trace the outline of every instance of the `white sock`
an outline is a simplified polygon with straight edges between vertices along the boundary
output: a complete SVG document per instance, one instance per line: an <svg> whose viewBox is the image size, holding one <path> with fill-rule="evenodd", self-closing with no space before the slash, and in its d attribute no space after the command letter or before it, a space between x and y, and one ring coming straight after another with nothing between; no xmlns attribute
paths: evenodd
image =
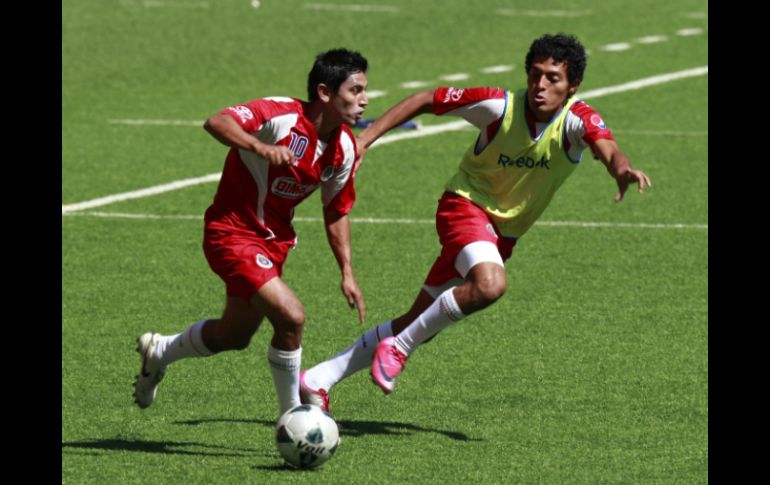
<svg viewBox="0 0 770 485"><path fill-rule="evenodd" d="M466 317L462 312L453 295L454 287L445 291L413 322L397 335L394 343L398 349L408 356L423 342L440 331L447 326Z"/></svg>
<svg viewBox="0 0 770 485"><path fill-rule="evenodd" d="M181 333L174 335L161 337L155 350L155 356L160 360L161 364L165 366L179 359L195 357L206 357L214 354L203 344L201 332L207 320L202 320L193 324Z"/></svg>
<svg viewBox="0 0 770 485"><path fill-rule="evenodd" d="M334 385L356 372L371 365L375 348L381 340L392 335L391 321L390 320L368 330L362 337L354 342L350 347L305 372L305 383L314 390L322 389L330 390Z"/></svg>
<svg viewBox="0 0 770 485"><path fill-rule="evenodd" d="M301 359L302 347L292 351L280 350L275 348L270 345L268 351L268 358L278 398L280 415L292 408L301 404L299 396L299 374L301 363Z"/></svg>

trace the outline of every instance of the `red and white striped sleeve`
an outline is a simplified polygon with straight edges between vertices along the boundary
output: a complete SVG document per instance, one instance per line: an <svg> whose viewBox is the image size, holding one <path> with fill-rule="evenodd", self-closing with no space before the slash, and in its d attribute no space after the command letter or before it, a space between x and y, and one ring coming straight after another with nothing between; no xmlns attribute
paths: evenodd
<svg viewBox="0 0 770 485"><path fill-rule="evenodd" d="M265 121L280 117L286 115L291 115L297 113L298 109L297 105L298 101L292 98L286 97L271 97L253 100L246 103L231 106L220 111L221 114L229 115L247 132L252 134L258 132Z"/></svg>
<svg viewBox="0 0 770 485"><path fill-rule="evenodd" d="M480 129L484 129L501 118L505 112L506 102L506 91L499 88L482 87L468 88L440 87L434 92L433 105L433 113L437 115L446 115L462 117L467 121Z"/></svg>
<svg viewBox="0 0 770 485"><path fill-rule="evenodd" d="M579 160L583 151L589 147L593 148L597 140L604 139L613 140L614 138L611 132L595 109L589 105L582 101L577 101L571 107L567 115L565 126L566 152L571 160Z"/></svg>
<svg viewBox="0 0 770 485"><path fill-rule="evenodd" d="M579 138L589 146L593 146L596 141L600 139L606 139L613 140L614 138L610 130L605 124L598 112L592 107L583 101L577 101L572 106L570 110L570 120L568 120L568 135L573 135L569 138Z"/></svg>

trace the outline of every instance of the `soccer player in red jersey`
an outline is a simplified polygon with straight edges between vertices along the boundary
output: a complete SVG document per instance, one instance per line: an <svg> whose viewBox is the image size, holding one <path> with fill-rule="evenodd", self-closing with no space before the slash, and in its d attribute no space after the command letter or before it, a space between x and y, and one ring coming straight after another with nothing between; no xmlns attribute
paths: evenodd
<svg viewBox="0 0 770 485"><path fill-rule="evenodd" d="M479 129L478 138L462 157L457 173L448 181L437 209L436 224L442 249L409 311L368 331L350 347L302 374L300 388L303 402L328 406L328 392L336 383L369 365L373 381L386 393L390 393L410 354L421 344L449 325L494 303L503 295L507 286L503 262L511 256L515 245L547 207L556 191L581 161L582 153L587 147L603 163L619 187L615 202L621 201L630 184L638 184L639 193L652 184L645 172L632 169L629 159L619 149L610 131L594 108L574 96L583 77L586 61L584 48L572 35L543 35L533 42L525 60L528 87L516 91L488 88L461 89L444 87L415 94L399 102L360 134L357 141L361 153L391 128L424 113L462 117Z"/></svg>
<svg viewBox="0 0 770 485"><path fill-rule="evenodd" d="M167 336L149 332L139 336L137 350L141 356L141 368L134 384L134 399L141 409L154 403L158 385L172 362L184 358L209 356L224 351L245 349L266 316L275 330L267 354L278 398L280 414L300 403L298 388L304 313L303 305L280 277L288 251L297 243L292 221L295 207L320 187L327 238L342 273L341 289L349 305L357 308L361 322L365 317L365 303L351 265L349 213L355 201L356 141L349 127L361 119L367 104L367 60L358 53L344 49L335 49L318 55L308 77L308 102L286 97L268 97L229 107L210 117L203 126L215 139L230 147L214 201L205 214L203 250L210 266L226 283L226 304L221 318L200 320L179 334Z"/></svg>

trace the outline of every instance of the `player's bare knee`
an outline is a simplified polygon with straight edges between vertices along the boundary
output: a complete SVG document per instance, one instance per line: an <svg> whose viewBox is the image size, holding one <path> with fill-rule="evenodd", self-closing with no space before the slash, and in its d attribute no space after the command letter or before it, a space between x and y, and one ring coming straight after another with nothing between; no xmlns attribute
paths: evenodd
<svg viewBox="0 0 770 485"><path fill-rule="evenodd" d="M507 289L507 284L504 277L499 277L498 275L490 274L476 280L473 284L473 292L475 303L481 307L485 307L491 305L504 295Z"/></svg>
<svg viewBox="0 0 770 485"><path fill-rule="evenodd" d="M288 320L289 325L293 328L298 329L300 332L304 325L305 318L305 314L304 309L301 305L297 305L289 311Z"/></svg>
<svg viewBox="0 0 770 485"><path fill-rule="evenodd" d="M280 332L285 334L296 335L301 335L304 327L305 316L304 307L300 304L283 307L280 317L280 321L277 327L280 327Z"/></svg>

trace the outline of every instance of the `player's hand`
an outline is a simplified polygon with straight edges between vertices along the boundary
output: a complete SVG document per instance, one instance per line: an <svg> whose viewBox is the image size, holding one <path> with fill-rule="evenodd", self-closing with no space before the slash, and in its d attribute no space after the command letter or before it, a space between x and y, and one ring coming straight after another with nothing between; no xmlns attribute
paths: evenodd
<svg viewBox="0 0 770 485"><path fill-rule="evenodd" d="M629 168L629 169L619 173L616 177L616 181L618 186L619 192L614 198L614 202L620 202L623 198L630 184L634 183L638 183L638 192L642 194L645 188L651 188L652 184L650 179L643 171L635 170Z"/></svg>
<svg viewBox="0 0 770 485"><path fill-rule="evenodd" d="M358 311L360 324L365 323L366 308L362 292L361 291L357 282L353 276L342 277L341 289L351 309L355 307Z"/></svg>
<svg viewBox="0 0 770 485"><path fill-rule="evenodd" d="M298 163L292 151L286 146L274 145L263 145L261 148L261 153L257 153L260 157L268 161L271 166L296 166Z"/></svg>

